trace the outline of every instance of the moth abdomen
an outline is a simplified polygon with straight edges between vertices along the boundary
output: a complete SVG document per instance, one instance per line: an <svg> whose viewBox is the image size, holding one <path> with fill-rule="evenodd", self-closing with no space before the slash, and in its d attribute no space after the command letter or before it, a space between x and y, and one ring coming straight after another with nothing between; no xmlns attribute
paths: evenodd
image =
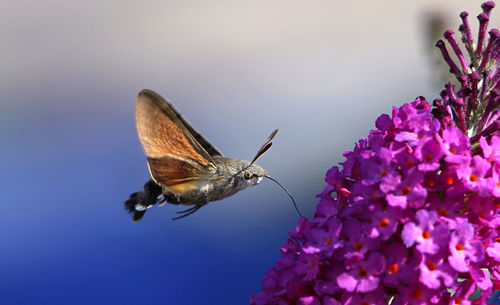
<svg viewBox="0 0 500 305"><path fill-rule="evenodd" d="M160 198L162 194L162 188L151 179L146 182L144 186L141 190L130 195L129 199L124 203L126 209L132 216L134 221L139 221L144 215L147 209L163 200Z"/></svg>

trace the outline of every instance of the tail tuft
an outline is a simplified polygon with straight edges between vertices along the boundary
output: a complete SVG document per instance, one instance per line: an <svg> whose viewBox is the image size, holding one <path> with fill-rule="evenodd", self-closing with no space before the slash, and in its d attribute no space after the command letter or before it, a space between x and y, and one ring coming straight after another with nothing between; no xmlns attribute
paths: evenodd
<svg viewBox="0 0 500 305"><path fill-rule="evenodd" d="M131 194L128 200L124 204L126 210L132 215L134 223L135 222L139 221L144 215L147 209L158 203L159 199L158 197L162 194L162 188L151 179L146 182L143 188L138 192Z"/></svg>

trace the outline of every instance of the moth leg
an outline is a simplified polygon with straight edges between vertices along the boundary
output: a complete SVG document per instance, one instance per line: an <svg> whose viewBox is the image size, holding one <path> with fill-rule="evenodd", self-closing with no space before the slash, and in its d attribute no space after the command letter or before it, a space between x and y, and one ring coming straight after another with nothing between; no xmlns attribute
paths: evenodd
<svg viewBox="0 0 500 305"><path fill-rule="evenodd" d="M172 220L177 220L185 217L190 215L194 213L201 208L204 204L202 205L196 205L188 209L180 211L177 211L176 214L183 214L176 217L172 218Z"/></svg>
<svg viewBox="0 0 500 305"><path fill-rule="evenodd" d="M184 210L174 212L177 214L183 214L187 212L189 212L193 210L198 208L198 205L194 205L194 206Z"/></svg>

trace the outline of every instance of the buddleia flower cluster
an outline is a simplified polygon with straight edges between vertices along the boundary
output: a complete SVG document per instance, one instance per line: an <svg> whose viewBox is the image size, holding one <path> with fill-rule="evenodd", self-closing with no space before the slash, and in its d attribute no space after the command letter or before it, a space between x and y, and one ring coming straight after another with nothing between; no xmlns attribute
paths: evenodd
<svg viewBox="0 0 500 305"><path fill-rule="evenodd" d="M255 305L271 304L276 305L294 304L311 305L361 304L486 304L494 291L500 289L500 85L500 33L495 28L487 33L488 20L495 3L487 2L482 5L483 12L479 16L479 34L475 43L472 36L467 12L461 13L462 23L459 29L466 57L453 30L446 31L444 37L448 44L441 40L436 44L457 80L456 85L448 82L438 98L431 103L421 97L398 108L394 107L391 116L383 114L375 122L376 129L356 144L354 150L343 153L346 161L326 172L326 187L318 196L320 200L312 220L302 217L295 230L281 248L281 257L262 279L262 292L250 300Z"/></svg>

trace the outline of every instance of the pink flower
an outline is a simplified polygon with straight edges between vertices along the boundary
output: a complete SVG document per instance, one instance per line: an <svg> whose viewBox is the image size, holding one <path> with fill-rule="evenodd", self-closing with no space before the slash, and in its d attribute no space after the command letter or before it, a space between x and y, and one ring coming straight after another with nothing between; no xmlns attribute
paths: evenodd
<svg viewBox="0 0 500 305"><path fill-rule="evenodd" d="M419 281L427 287L433 289L440 289L444 284L444 287L451 287L455 280L457 276L457 272L446 262L444 258L439 255L434 256L430 255L423 256L423 258L419 267L420 272Z"/></svg>
<svg viewBox="0 0 500 305"><path fill-rule="evenodd" d="M459 224L454 231L450 239L449 249L451 254L448 259L452 267L459 272L469 272L469 263L480 262L484 257L484 251L483 246L479 240L474 240L474 226L465 220Z"/></svg>
<svg viewBox="0 0 500 305"><path fill-rule="evenodd" d="M444 225L436 221L438 217L437 213L433 211L429 212L425 210L420 210L416 212L416 219L418 224L411 222L405 224L401 233L401 236L405 245L410 247L416 244L416 247L420 253L436 254L444 247L446 247L449 236L449 229ZM437 223L437 226L434 225Z"/></svg>
<svg viewBox="0 0 500 305"><path fill-rule="evenodd" d="M373 291L378 288L378 286L380 279L379 275L384 271L385 265L385 261L381 254L377 252L372 252L368 258L364 260L362 255L356 255L349 260L346 260L346 272L340 274L337 278L337 283L339 287L349 292L368 292Z"/></svg>
<svg viewBox="0 0 500 305"><path fill-rule="evenodd" d="M500 160L500 139L497 137L492 137L489 145L485 137L481 137L479 141L482 149L484 158L489 162L493 162L498 163Z"/></svg>
<svg viewBox="0 0 500 305"><path fill-rule="evenodd" d="M472 61L468 63L451 31L446 31L444 35L458 61L458 65L452 59L443 40L436 43L448 65L460 84L458 89L451 83L446 84L438 99L431 104L421 97L398 108L394 107L391 116L383 114L375 121L376 130L370 131L368 138L359 140L353 150L344 153L345 162L328 170L325 177L326 185L320 194L316 212L313 219L301 218L296 229L282 247L280 260L267 273L262 282L262 293L250 299L253 305L273 304L333 305L342 304L386 304L390 299L392 305L423 304L471 304L469 298L476 289L481 289L481 297L473 303L485 304L494 290L500 288L500 41L500 32L491 29L488 40L485 34L493 2L486 2L480 15L479 40L474 44L466 12L461 14L463 41Z"/></svg>

